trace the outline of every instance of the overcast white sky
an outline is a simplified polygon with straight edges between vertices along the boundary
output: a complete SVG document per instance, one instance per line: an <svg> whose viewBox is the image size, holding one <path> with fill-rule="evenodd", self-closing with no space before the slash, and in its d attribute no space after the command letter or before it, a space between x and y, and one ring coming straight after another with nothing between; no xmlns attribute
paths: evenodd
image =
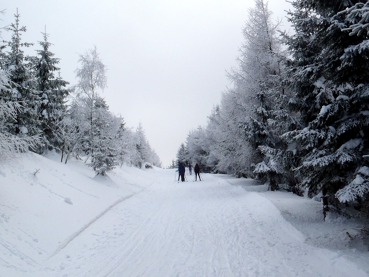
<svg viewBox="0 0 369 277"><path fill-rule="evenodd" d="M150 144L160 157L164 167L168 166L175 157L180 144L185 141L189 131L205 125L213 107L219 103L222 94L230 84L225 72L237 66L237 58L243 41L242 29L247 18L247 10L254 5L254 0L90 0L1 0L0 10L5 10L2 20L1 27L14 21L14 14L18 8L21 18L21 25L27 27L27 32L23 37L23 41L37 44L42 38L41 32L46 29L50 36L49 41L54 44L51 50L60 60L62 78L75 85L75 70L78 66L79 55L96 46L102 61L107 67L108 87L102 94L114 114L123 116L128 127L135 129L141 122ZM286 25L285 12L289 7L285 0L269 0L269 7L276 18L283 19Z"/></svg>

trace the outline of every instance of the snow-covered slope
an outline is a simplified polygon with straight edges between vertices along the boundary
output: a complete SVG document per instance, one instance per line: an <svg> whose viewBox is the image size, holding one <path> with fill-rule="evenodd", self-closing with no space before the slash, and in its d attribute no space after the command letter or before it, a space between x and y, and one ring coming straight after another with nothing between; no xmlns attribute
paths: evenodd
<svg viewBox="0 0 369 277"><path fill-rule="evenodd" d="M71 161L67 164L60 163L57 155L45 157L29 153L4 162L0 164L0 276L10 276L1 273L14 267L26 271L32 271L76 237L80 232L91 224L114 205L136 193L151 184L149 174L133 167L125 167L112 171L108 177L94 176L94 171L80 161Z"/></svg>
<svg viewBox="0 0 369 277"><path fill-rule="evenodd" d="M193 176L187 176L188 183L177 182L174 170L152 169L144 170L128 167L117 168L106 177L99 177L81 161L71 160L67 165L60 163L57 154L45 157L30 153L19 156L0 164L0 276L22 277L57 276L249 276L304 276L369 276L368 247L360 232L366 227L361 223L330 215L325 223L322 219L320 202L281 192L267 192L265 186L255 185L254 180L236 179L226 175L203 175L203 182L192 182Z"/></svg>

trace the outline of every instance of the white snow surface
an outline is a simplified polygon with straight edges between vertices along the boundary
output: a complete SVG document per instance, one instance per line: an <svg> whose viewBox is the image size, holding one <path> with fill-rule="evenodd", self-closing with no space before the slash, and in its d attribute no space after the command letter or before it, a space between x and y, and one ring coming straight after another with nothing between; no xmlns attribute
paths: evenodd
<svg viewBox="0 0 369 277"><path fill-rule="evenodd" d="M58 276L65 277L74 276L237 276L336 276L369 276L369 257L368 246L362 238L366 227L357 221L330 214L324 223L322 213L322 204L315 200L302 198L286 192L268 192L266 186L257 184L252 179L238 179L225 175L202 174L202 182L193 182L194 176L187 175L187 182L177 182L176 170L160 169L156 168L143 170L125 166L113 170L108 177L94 176L94 172L81 161L71 160L66 165L59 162L57 155L41 156L34 154L22 154L0 164L0 276Z"/></svg>

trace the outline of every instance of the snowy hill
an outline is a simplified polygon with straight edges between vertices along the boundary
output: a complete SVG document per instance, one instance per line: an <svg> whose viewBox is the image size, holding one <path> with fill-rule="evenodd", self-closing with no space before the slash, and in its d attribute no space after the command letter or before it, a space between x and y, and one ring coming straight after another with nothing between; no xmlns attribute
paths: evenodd
<svg viewBox="0 0 369 277"><path fill-rule="evenodd" d="M129 167L122 167L110 172L108 177L96 177L93 171L80 161L71 160L67 165L60 163L57 155L45 157L30 153L19 156L0 165L0 276L148 276L144 270L131 269L132 275L121 275L116 272L128 272L119 267L126 257L137 251L137 244L141 244L145 248L153 246L157 239L148 239L161 229L161 241L178 232L187 237L184 245L179 246L170 241L154 247L165 264L170 260L179 264L190 261L182 258L181 248L185 249L195 241L199 241L191 249L191 255L195 255L194 249L199 248L201 253L201 244L215 231L220 237L219 228L224 228L224 234L241 248L236 239L244 240L252 234L257 236L274 231L262 226L271 224L277 234L285 232L286 239L298 240L303 245L327 256L325 249L329 249L335 263L348 261L346 269L361 276L369 276L369 267L367 263L369 258L368 245L364 239L365 226L355 221L329 215L326 223L322 220L321 203L282 192L267 192L265 186L255 186L253 180L237 179L224 175L205 175L205 182L195 182L177 183L174 171L158 169L145 170ZM196 257L197 265L193 269L173 267L168 271L161 270L155 271L162 276L173 276L167 272L182 272L183 276L229 276L219 269L210 274L191 275L194 272L201 272L201 257ZM187 226L192 217L200 226L202 220L193 216L202 214L214 227L212 232L200 233L200 237L193 235L197 226ZM114 256L105 258L106 262L118 256L118 261L106 268L96 256L105 254L101 249ZM150 253L136 252L143 259L147 268L154 265L155 257L144 259L147 255L152 255ZM244 217L243 208L256 218L252 226ZM236 265L241 275L243 255L239 254L238 260L230 263ZM238 231L229 234L225 226L235 223ZM135 197L135 205L114 210ZM219 203L223 205L220 219L216 217L219 212L215 210ZM123 219L118 232L111 226ZM127 253L123 253L116 242L124 243ZM145 214L153 211L155 206L159 207L158 212L149 217ZM127 237L135 243L131 246L123 236L133 230ZM320 264L315 264L313 268L326 267L325 260ZM233 204L238 208L241 218L236 217ZM222 266L222 260L215 260L213 266ZM85 269L95 265L100 264L99 270ZM288 248L284 246L277 251L289 253ZM281 276L285 271L276 272L274 276ZM267 247L272 246L278 242L268 242ZM272 269L265 269L264 273L273 273ZM162 248L166 245L174 252ZM264 249L261 253L269 253L269 249ZM146 195L139 198L133 196L143 195L146 190ZM278 257L271 262L278 264ZM210 253L218 250L206 249ZM188 197L182 204L182 197ZM97 236L105 233L110 233L105 236ZM314 276L305 273L301 276ZM245 226L239 225L245 220ZM346 276L342 273L335 276ZM203 207L201 214L199 207ZM191 228L192 236L188 232ZM72 263L71 256L75 256ZM95 224L100 226L94 229Z"/></svg>
<svg viewBox="0 0 369 277"><path fill-rule="evenodd" d="M134 167L126 167L116 170L107 177L103 178L95 175L91 169L79 161L71 161L66 165L59 162L59 156L44 157L30 153L0 164L0 220L1 226L0 235L0 276L12 276L1 274L5 270L15 267L25 271L31 271L45 260L67 245L70 241L113 206L141 190L146 186L150 185L150 175Z"/></svg>

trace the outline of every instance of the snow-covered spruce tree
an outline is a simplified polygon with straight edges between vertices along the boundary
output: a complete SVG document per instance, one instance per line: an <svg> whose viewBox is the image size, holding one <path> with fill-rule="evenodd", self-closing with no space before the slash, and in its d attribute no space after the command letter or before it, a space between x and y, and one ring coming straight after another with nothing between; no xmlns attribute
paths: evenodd
<svg viewBox="0 0 369 277"><path fill-rule="evenodd" d="M115 148L115 135L117 131L118 126L115 126L115 121L112 114L108 111L108 106L103 98L97 96L94 102L94 116L93 123L91 147L93 150L91 156L91 161L90 165L98 175L105 176L107 172L111 170L118 164L116 156L117 151Z"/></svg>
<svg viewBox="0 0 369 277"><path fill-rule="evenodd" d="M149 163L148 164L160 167L161 163L159 157L151 147L146 138L146 136L143 128L141 124L140 123L134 135L134 148L135 146L133 157L133 164L137 167L142 168L145 164Z"/></svg>
<svg viewBox="0 0 369 277"><path fill-rule="evenodd" d="M206 159L206 163L212 172L216 172L232 174L239 176L250 176L251 171L249 166L250 154L249 144L245 142L245 135L243 127L245 123L245 113L246 107L245 103L242 103L242 96L233 91L229 91L223 95L220 105L214 108L209 118L205 131L206 142L205 146L207 154Z"/></svg>
<svg viewBox="0 0 369 277"><path fill-rule="evenodd" d="M265 178L270 184L272 189L276 189L278 180L283 176L284 170L283 166L280 162L278 153L286 147L280 137L281 131L285 128L279 118L281 116L284 102L282 98L284 91L282 85L281 70L282 72L281 63L282 57L280 43L277 33L279 23L272 23L272 15L265 0L255 0L255 7L249 10L249 16L245 27L243 31L245 41L241 53L239 71L233 74L232 78L235 84L235 92L243 97L246 101L248 110L245 114L244 132L245 138L250 145L253 152L251 158L250 165L254 165L254 173L261 179Z"/></svg>
<svg viewBox="0 0 369 277"><path fill-rule="evenodd" d="M89 136L90 132L90 123L88 120L88 118L90 111L85 102L86 97L76 97L72 99L66 114L63 118L61 122L62 137L61 154L61 162L67 163L68 159L71 155L78 159L85 155L88 150L90 146Z"/></svg>
<svg viewBox="0 0 369 277"><path fill-rule="evenodd" d="M15 15L15 22L11 24L7 29L11 34L11 39L6 42L7 51L5 52L3 66L8 75L11 89L9 94L2 96L4 101L12 101L16 103L18 107L12 125L9 124L10 132L19 136L33 136L41 134L41 124L39 120L38 113L40 106L40 96L34 88L34 82L33 77L31 74L31 67L29 62L30 58L24 55L23 47L28 47L32 44L22 42L22 33L26 32L26 27L20 27L20 16L18 12Z"/></svg>
<svg viewBox="0 0 369 277"><path fill-rule="evenodd" d="M147 142L145 134L142 126L141 123L140 123L136 130L134 134L134 140L135 152L133 165L141 169L145 162L145 161L148 156Z"/></svg>
<svg viewBox="0 0 369 277"><path fill-rule="evenodd" d="M288 134L297 143L300 150L301 160L299 170L302 188L307 188L311 196L325 190L330 196L332 202L335 194L341 202L355 202L356 205L364 203L368 206L368 196L369 192L367 167L369 162L364 157L368 152L369 109L368 100L368 57L369 53L368 40L368 28L367 5L356 1L305 1L293 1L296 12L291 14L291 22L295 24L296 34L289 39L289 46L294 58L290 66L290 70L293 75L293 80L292 84L296 91L296 98L294 102L299 109L304 125L295 131ZM304 42L307 46L305 50L301 46Z"/></svg>
<svg viewBox="0 0 369 277"><path fill-rule="evenodd" d="M80 55L79 61L80 67L76 69L76 74L78 81L76 87L78 95L82 95L89 113L87 119L89 123L89 130L88 137L85 137L84 142L84 151L87 156L91 156L93 152L92 148L91 143L94 140L93 135L95 112L95 102L99 96L97 91L102 90L106 87L107 83L105 71L106 71L105 65L102 62L97 51L96 46L91 50L87 51L84 55Z"/></svg>
<svg viewBox="0 0 369 277"><path fill-rule="evenodd" d="M17 102L11 101L6 101L0 96L0 154L1 160L12 157L15 153L26 152L30 149L35 149L40 143L39 136L28 136L26 135L21 137L14 134L10 132L8 126L9 122L12 122L17 115L18 110L20 108ZM8 80L6 72L0 68L0 94L4 95L6 91L10 90L9 80Z"/></svg>
<svg viewBox="0 0 369 277"><path fill-rule="evenodd" d="M150 145L149 146L150 154L148 164L149 162L149 166L154 165L152 166L160 167L162 166L161 161L158 155Z"/></svg>
<svg viewBox="0 0 369 277"><path fill-rule="evenodd" d="M300 130L304 128L312 118L312 115L318 112L318 108L313 104L315 95L310 92L313 90L313 83L309 80L315 75L314 56L321 51L321 45L314 40L315 33L318 27L320 21L316 14L312 10L305 7L298 0L291 3L294 9L288 13L289 17L288 19L296 32L292 36L286 33L283 36L284 42L288 47L289 53L293 59L287 59L284 80L292 94L288 103L288 107L295 120L289 127L288 131L283 136L288 145L285 157L289 157L292 178L298 185L294 188L296 193L302 195L304 192L303 186L301 186L302 178L300 172L295 170L297 168L306 152L306 151L296 139L293 139L296 133L294 130Z"/></svg>
<svg viewBox="0 0 369 277"><path fill-rule="evenodd" d="M118 153L118 160L121 165L126 164L126 165L135 166L135 164L138 159L138 153L136 147L135 139L135 135L133 131L126 127L122 133L119 129L118 132L119 134L117 138L118 138L117 142L118 146L117 145Z"/></svg>
<svg viewBox="0 0 369 277"><path fill-rule="evenodd" d="M59 61L50 50L51 43L48 40L48 35L45 31L43 34L43 41L39 42L41 49L37 51L37 56L32 61L36 84L36 89L41 97L41 104L38 111L41 123L42 135L45 141L44 149L40 149L43 153L46 149L50 150L54 149L59 150L62 146L63 137L62 136L61 121L65 115L66 111L66 98L70 92L66 87L68 83L59 76L59 70L58 66Z"/></svg>
<svg viewBox="0 0 369 277"><path fill-rule="evenodd" d="M84 157L89 166L91 166L98 175L104 175L118 164L117 157L117 139L116 135L119 128L119 121L108 111L108 106L103 98L96 96L93 109L94 111L93 128L91 131L90 116L91 107L89 105L89 100L85 95L81 95L73 99L67 114L62 121L63 138L62 157L62 162L64 157L66 163L71 153L77 158ZM91 154L87 154L90 149L92 149Z"/></svg>
<svg viewBox="0 0 369 277"><path fill-rule="evenodd" d="M128 152L127 128L126 130L124 119L121 117L117 117L116 120L117 120L118 128L115 137L117 153L117 161L120 166L124 166L123 165L127 160Z"/></svg>
<svg viewBox="0 0 369 277"><path fill-rule="evenodd" d="M15 119L17 115L21 108L19 104L13 96L13 92L11 83L9 79L7 70L6 61L6 56L3 51L6 45L0 44L0 154L1 160L3 160L14 155L14 153L25 152L36 147L39 143L39 139L36 135L32 137L25 135L21 137L17 136L13 130Z"/></svg>
<svg viewBox="0 0 369 277"><path fill-rule="evenodd" d="M200 166L202 171L206 172L210 172L213 170L207 163L209 155L209 147L206 130L200 126L195 130L191 131L187 137L185 145L186 153L186 158L185 160L192 164L198 163Z"/></svg>
<svg viewBox="0 0 369 277"><path fill-rule="evenodd" d="M219 152L220 138L220 124L221 120L220 113L220 107L218 104L213 110L210 116L208 117L209 119L208 123L206 127L205 131L207 135L207 142L209 146L209 154L207 158L206 165L210 168L212 172L218 172L225 173L225 171L218 170L218 166L220 161L221 156Z"/></svg>
<svg viewBox="0 0 369 277"><path fill-rule="evenodd" d="M220 106L218 109L217 114L210 117L207 130L207 137L212 139L209 142L209 148L208 161L210 164L210 158L212 157L218 160L216 171L224 172L229 174L233 174L237 176L250 176L252 173L250 165L250 162L253 152L249 144L246 140L246 136L244 127L250 110L244 93L241 90L235 89L229 91L223 95ZM216 117L216 123L213 121ZM212 140L214 144L210 143Z"/></svg>
<svg viewBox="0 0 369 277"><path fill-rule="evenodd" d="M178 148L177 157L177 162L178 164L181 163L187 164L189 162L188 159L188 152L185 146L186 145L182 143L179 149Z"/></svg>

